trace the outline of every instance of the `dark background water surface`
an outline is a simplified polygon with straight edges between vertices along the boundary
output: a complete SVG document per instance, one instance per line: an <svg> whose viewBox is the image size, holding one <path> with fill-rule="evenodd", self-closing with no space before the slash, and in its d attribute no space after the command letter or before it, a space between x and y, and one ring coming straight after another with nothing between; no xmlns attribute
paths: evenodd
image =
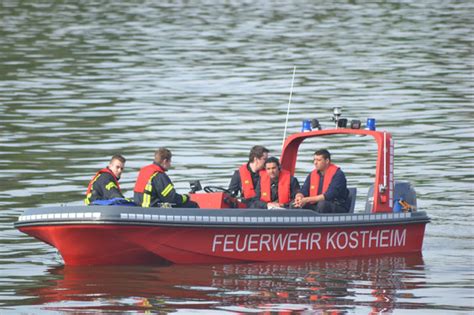
<svg viewBox="0 0 474 315"><path fill-rule="evenodd" d="M230 314L286 311L297 314L394 312L404 314L473 313L473 303L473 135L473 5L471 1L384 1L379 3L351 1L321 3L314 1L57 1L51 2L2 0L0 10L0 313L40 314L116 312ZM89 179L117 151L128 158L121 184L130 197L138 169L151 161L155 148L166 145L174 152L174 167L169 173L180 191L186 192L188 179L199 179L205 185L227 185L234 168L245 161L250 146L263 143L278 157L280 153L293 67L297 66L288 129L289 134L299 131L302 119L316 117L328 127L332 108L339 105L347 118L376 117L378 128L391 131L395 141L395 179L411 181L417 191L419 209L427 211L433 220L427 227L423 254L315 262L231 265L79 268L64 267L54 249L14 230L13 223L25 208L80 203ZM303 145L296 169L301 182L311 166L311 153L315 148L328 147L347 174L350 186L358 187L357 210L362 211L373 172L373 146L365 139L333 139Z"/></svg>

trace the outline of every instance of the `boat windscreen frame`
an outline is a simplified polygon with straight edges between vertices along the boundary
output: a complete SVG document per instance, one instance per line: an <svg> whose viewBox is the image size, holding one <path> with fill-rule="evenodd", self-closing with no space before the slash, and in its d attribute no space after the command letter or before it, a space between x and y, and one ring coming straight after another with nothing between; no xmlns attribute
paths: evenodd
<svg viewBox="0 0 474 315"><path fill-rule="evenodd" d="M373 202L372 212L393 212L393 201L394 179L393 173L394 153L394 142L390 133L385 131L377 131L361 129L355 129L337 128L335 129L315 130L306 132L302 132L291 135L286 139L284 143L280 160L281 167L294 175L299 147L302 142L309 138L319 137L333 135L350 135L369 136L373 137L377 145L376 173L375 176Z"/></svg>

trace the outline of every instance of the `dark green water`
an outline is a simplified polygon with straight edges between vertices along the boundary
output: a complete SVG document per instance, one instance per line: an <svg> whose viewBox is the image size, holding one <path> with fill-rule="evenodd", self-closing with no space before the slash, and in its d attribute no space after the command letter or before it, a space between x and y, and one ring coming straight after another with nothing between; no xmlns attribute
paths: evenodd
<svg viewBox="0 0 474 315"><path fill-rule="evenodd" d="M474 309L473 216L474 192L473 109L473 4L468 1L444 1L360 3L356 1L318 4L313 1L208 1L146 2L104 1L48 2L4 0L0 5L0 313L14 314L126 312L225 314L287 311L297 314L318 314L331 310L346 313L393 312L399 314L471 313ZM174 152L174 167L169 173L180 191L188 190L188 179L199 179L206 185L227 185L234 169L246 159L250 147L255 144L267 145L277 157L280 153L293 67L297 68L287 133L299 131L302 119L316 117L328 127L332 108L339 105L347 118L376 117L378 129L391 131L395 141L395 178L412 182L418 194L418 206L433 218L426 231L423 255L340 260L327 262L200 266L71 268L63 266L54 249L14 230L12 225L25 208L80 203L89 179L115 152L120 152L128 158L121 184L129 197L139 168L151 161L154 149L164 145ZM311 152L322 146L329 147L337 164L344 168L351 186L358 186L357 210L363 210L374 159L368 139L333 139L324 143L304 143L297 166L300 182L311 167Z"/></svg>

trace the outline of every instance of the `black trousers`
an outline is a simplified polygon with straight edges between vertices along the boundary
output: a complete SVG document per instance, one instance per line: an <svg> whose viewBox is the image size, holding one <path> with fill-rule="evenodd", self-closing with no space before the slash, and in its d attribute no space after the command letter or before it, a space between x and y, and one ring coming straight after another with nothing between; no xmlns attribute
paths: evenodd
<svg viewBox="0 0 474 315"><path fill-rule="evenodd" d="M325 200L321 200L323 201L320 201L315 204L309 204L305 205L304 209L310 209L319 213L347 213L348 211L347 209L342 206L332 202Z"/></svg>

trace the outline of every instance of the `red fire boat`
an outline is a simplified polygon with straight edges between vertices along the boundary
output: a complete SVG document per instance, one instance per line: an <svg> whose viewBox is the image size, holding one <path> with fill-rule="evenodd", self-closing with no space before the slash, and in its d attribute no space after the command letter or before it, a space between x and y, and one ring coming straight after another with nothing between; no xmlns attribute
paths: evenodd
<svg viewBox="0 0 474 315"><path fill-rule="evenodd" d="M421 252L426 224L431 220L424 211L416 211L416 194L409 182L396 182L393 175L394 155L394 144L390 133L376 130L371 126L363 130L357 122L346 128L343 119L336 119L336 128L307 130L289 136L284 144L281 156L281 167L294 174L299 146L305 139L331 135L373 136L377 145L377 158L374 183L368 193L365 212L354 212L355 189L351 189L352 206L350 213L332 214L322 214L302 209L286 209L270 210L242 208L227 192L210 189L192 194L191 198L199 204L202 209L146 208L127 206L69 206L29 209L21 215L15 225L19 230L58 249L66 265L148 264L169 263L187 264L314 260L332 258ZM408 207L401 209L398 204L402 200Z"/></svg>

